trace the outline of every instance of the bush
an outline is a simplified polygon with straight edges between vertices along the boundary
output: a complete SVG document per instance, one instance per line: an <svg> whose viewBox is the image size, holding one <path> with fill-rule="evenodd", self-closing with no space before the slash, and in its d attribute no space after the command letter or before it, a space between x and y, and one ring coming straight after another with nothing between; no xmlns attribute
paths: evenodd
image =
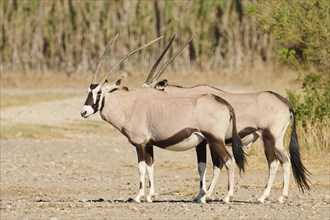
<svg viewBox="0 0 330 220"><path fill-rule="evenodd" d="M289 101L293 104L298 120L305 126L307 122L325 121L329 121L330 117L330 64L329 60L330 54L329 16L330 12L330 1L318 0L308 0L304 1L298 0L272 0L268 1L260 1L255 6L255 11L264 30L271 33L277 39L278 55L280 60L296 69L299 73L299 78L302 82L303 97L300 97L296 92L288 90L287 93Z"/></svg>

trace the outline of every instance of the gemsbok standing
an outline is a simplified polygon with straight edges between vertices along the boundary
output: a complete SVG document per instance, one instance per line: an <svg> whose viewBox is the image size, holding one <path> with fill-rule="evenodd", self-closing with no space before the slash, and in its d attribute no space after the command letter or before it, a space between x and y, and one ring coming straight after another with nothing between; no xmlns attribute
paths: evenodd
<svg viewBox="0 0 330 220"><path fill-rule="evenodd" d="M194 96L198 94L212 94L220 97L224 99L234 108L237 120L237 129L244 145L249 146L261 137L263 144L265 155L268 162L269 172L268 181L263 194L258 200L262 203L269 197L271 189L279 164L283 166L283 185L282 194L278 199L282 204L288 196L290 172L290 160L294 177L299 188L303 192L310 189L307 176L310 174L302 163L301 158L296 130L295 114L291 104L283 97L276 93L269 91L236 94L227 92L208 85L199 85L191 87L183 87L175 85L169 85L166 80L159 80L159 78L169 64L183 49L191 40L189 41L167 61L163 65L155 75L155 72L158 64L169 48L173 40L173 38L153 66L143 86L163 91L170 94L190 96ZM212 181L205 197L210 198L213 191L222 165L220 160L214 167ZM289 147L290 158L285 150L283 140L290 121L292 121L292 130ZM232 138L225 139L227 145L232 144ZM204 142L201 142L199 148L206 150ZM213 153L211 148L211 155L213 160Z"/></svg>
<svg viewBox="0 0 330 220"><path fill-rule="evenodd" d="M104 53L93 76L93 79L88 91L88 95L84 105L81 111L81 116L85 118L99 111L102 119L108 122L122 133L136 149L138 160L138 169L140 176L140 186L139 191L135 199L136 202L140 202L141 197L144 197L145 180L145 173L149 175L150 190L146 200L151 203L154 196L154 182L153 177L154 167L153 146L175 151L182 151L194 148L201 142L207 142L210 148L214 153L215 160L220 161L229 169L236 162L239 168L244 171L245 157L241 142L236 129L235 115L232 107L223 99L214 95L207 94L191 96L189 97L164 93L151 88L142 88L134 90L130 90L126 87L120 86L121 78L113 85L108 84L107 79L114 66L109 69L107 75L98 83L95 82L96 75L105 55ZM229 137L232 137L232 147L234 158L232 158L230 153L225 148L225 139ZM233 190L233 179L228 171L229 179L229 190ZM140 48L130 53L114 65L117 66L125 59L140 49ZM205 176L201 176L201 183L206 192ZM107 52L115 40L115 38L110 44L105 53ZM206 202L202 198L200 202ZM198 149L196 149L199 158Z"/></svg>

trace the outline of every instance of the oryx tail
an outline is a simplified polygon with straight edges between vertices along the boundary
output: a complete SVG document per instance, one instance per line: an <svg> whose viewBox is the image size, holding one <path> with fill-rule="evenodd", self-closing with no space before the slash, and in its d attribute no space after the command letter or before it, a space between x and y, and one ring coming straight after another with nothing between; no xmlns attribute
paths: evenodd
<svg viewBox="0 0 330 220"><path fill-rule="evenodd" d="M296 131L296 126L295 115L293 110L292 108L290 109L292 124L292 129L289 147L290 156L291 164L292 169L295 180L299 188L303 193L305 189L310 190L310 185L309 187L308 182L310 182L307 177L308 175L309 177L310 173L305 167L302 163L301 158L299 147L299 144Z"/></svg>
<svg viewBox="0 0 330 220"><path fill-rule="evenodd" d="M232 150L236 163L241 171L245 172L245 164L247 163L244 150L243 149L243 144L239 135L237 131L236 124L236 117L234 113L234 109L228 103L228 107L230 110L231 115L232 119Z"/></svg>
<svg viewBox="0 0 330 220"><path fill-rule="evenodd" d="M296 127L295 114L292 106L286 99L279 95L273 92L269 92L271 93L284 103L286 104L289 109L290 115L291 113L292 127L291 136L289 146L290 159L291 163L292 170L294 177L299 189L303 192L305 191L303 190L310 190L310 186L308 184L309 181L307 177L308 176L312 174L305 168L306 167L302 164L300 150L297 134L296 131Z"/></svg>
<svg viewBox="0 0 330 220"><path fill-rule="evenodd" d="M243 149L243 144L241 139L237 132L236 123L236 117L233 111L233 109L231 106L231 111L230 111L233 122L232 139L232 148L234 156L236 163L240 170L241 171L245 172L245 168L244 167L247 162L245 157L245 153Z"/></svg>

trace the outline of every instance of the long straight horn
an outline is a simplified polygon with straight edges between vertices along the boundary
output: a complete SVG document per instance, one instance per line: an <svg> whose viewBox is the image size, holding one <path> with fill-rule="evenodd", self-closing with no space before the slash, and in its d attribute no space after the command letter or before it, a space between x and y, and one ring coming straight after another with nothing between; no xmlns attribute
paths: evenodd
<svg viewBox="0 0 330 220"><path fill-rule="evenodd" d="M171 58L166 61L154 77L153 76L152 82L156 80L158 80L161 75L165 70L167 67L174 59L192 40L192 39L191 37L188 41L188 42L185 43Z"/></svg>
<svg viewBox="0 0 330 220"><path fill-rule="evenodd" d="M132 55L146 47L163 38L163 36L162 36L158 38L138 48L122 57L122 59L121 59L116 63L112 66L108 68L108 72L104 78L100 81L101 83L99 84L103 84L109 76L113 69L115 68Z"/></svg>
<svg viewBox="0 0 330 220"><path fill-rule="evenodd" d="M156 70L157 67L163 57L170 47L176 35L174 35L169 43L162 53L158 58L157 60L151 69L147 78L145 84L148 84L152 82L153 75Z"/></svg>
<svg viewBox="0 0 330 220"><path fill-rule="evenodd" d="M96 83L96 78L98 73L99 73L101 65L104 60L106 56L106 55L113 45L116 40L118 36L118 34L116 34L114 38L113 38L104 52L101 58L98 63L95 71L93 75L91 84Z"/></svg>

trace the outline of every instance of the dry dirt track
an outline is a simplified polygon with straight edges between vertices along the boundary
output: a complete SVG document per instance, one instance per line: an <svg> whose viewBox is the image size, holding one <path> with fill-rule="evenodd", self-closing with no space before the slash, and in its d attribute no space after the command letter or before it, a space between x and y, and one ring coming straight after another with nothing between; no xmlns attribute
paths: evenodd
<svg viewBox="0 0 330 220"><path fill-rule="evenodd" d="M299 192L292 177L290 185L290 196L285 204L278 204L277 199L281 191L282 172L279 170L270 199L266 204L257 204L257 199L262 193L267 177L266 164L265 159L254 159L252 154L249 158L250 163L243 177L236 176L236 189L233 202L229 205L221 202L226 192L226 173L222 172L214 195L214 199L207 204L200 204L192 203L192 199L198 190L199 184L194 150L180 153L176 153L155 149L155 175L156 197L154 203L128 203L129 198L133 198L137 192L138 186L138 178L136 152L123 136L101 120L99 115L87 120L79 118L80 107L84 100L85 91L81 90L66 91L54 90L55 93L68 92L72 94L71 98L36 103L32 104L1 109L1 132L6 132L8 127L19 124L31 124L52 126L60 134L59 138L28 138L18 131L14 138L1 139L1 192L0 219L104 219L261 219L330 219L330 179L329 168L322 170L311 170L314 175L312 181L314 185L311 191L304 194ZM2 89L1 95L20 95L37 94L41 96L46 91L40 90L8 90ZM207 181L211 176L211 169L209 165ZM84 123L91 126L90 131ZM255 165L258 161L264 165ZM329 163L329 154L327 158Z"/></svg>

